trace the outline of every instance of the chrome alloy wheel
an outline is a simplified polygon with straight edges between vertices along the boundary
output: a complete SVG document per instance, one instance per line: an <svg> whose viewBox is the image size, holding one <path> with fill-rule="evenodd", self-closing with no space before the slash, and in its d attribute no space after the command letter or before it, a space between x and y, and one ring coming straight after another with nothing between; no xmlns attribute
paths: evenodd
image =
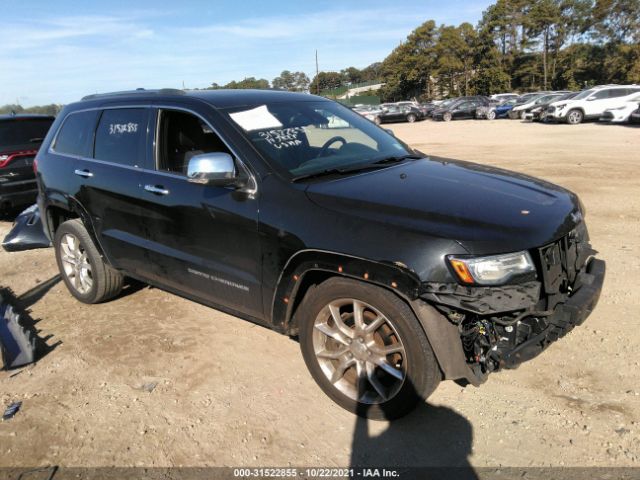
<svg viewBox="0 0 640 480"><path fill-rule="evenodd" d="M355 299L338 299L325 306L315 319L312 339L315 356L324 375L343 394L360 403L377 404L389 401L400 391L406 377L407 362L405 349L401 339L391 321L371 305Z"/></svg>
<svg viewBox="0 0 640 480"><path fill-rule="evenodd" d="M61 249L61 256L64 272L73 288L83 295L92 290L93 282L91 266L88 260L86 251L76 236L67 233L62 237L60 245Z"/></svg>

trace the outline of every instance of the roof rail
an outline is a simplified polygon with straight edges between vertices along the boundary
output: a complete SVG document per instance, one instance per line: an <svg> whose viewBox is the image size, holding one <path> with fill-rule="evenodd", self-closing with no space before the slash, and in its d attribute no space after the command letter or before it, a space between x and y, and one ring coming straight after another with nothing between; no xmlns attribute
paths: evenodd
<svg viewBox="0 0 640 480"><path fill-rule="evenodd" d="M168 88L149 90L142 88L138 88L134 90L112 92L88 95L81 98L82 101L93 99L108 97L129 95L136 94L146 94L169 95L184 95L185 91L180 89Z"/></svg>

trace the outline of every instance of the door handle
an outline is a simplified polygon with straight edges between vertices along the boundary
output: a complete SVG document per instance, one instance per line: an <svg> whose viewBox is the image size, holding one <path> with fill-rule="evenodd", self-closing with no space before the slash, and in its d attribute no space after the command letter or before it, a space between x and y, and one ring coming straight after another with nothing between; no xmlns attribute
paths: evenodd
<svg viewBox="0 0 640 480"><path fill-rule="evenodd" d="M161 195L165 195L169 194L169 190L161 186L149 185L145 185L144 188L147 191L152 193Z"/></svg>
<svg viewBox="0 0 640 480"><path fill-rule="evenodd" d="M83 170L77 169L73 172L77 175L82 177L87 178L93 177L94 174L88 170Z"/></svg>

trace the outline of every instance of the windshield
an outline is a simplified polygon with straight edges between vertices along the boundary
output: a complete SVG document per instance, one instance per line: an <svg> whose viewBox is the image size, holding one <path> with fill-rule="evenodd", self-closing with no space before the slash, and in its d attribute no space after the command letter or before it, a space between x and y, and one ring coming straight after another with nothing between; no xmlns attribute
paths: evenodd
<svg viewBox="0 0 640 480"><path fill-rule="evenodd" d="M581 92L574 97L573 98L574 100L578 100L586 98L594 92L595 91L591 89L589 90L585 90Z"/></svg>
<svg viewBox="0 0 640 480"><path fill-rule="evenodd" d="M535 103L537 104L541 104L551 102L555 99L556 100L557 100L563 97L563 95L557 94L553 94L551 95L545 95L536 99Z"/></svg>
<svg viewBox="0 0 640 480"><path fill-rule="evenodd" d="M279 170L295 178L335 169L343 170L371 164L390 158L397 158L413 154L409 147L368 120L335 102L327 101L292 101L227 109L225 110L233 122L237 124L257 149Z"/></svg>

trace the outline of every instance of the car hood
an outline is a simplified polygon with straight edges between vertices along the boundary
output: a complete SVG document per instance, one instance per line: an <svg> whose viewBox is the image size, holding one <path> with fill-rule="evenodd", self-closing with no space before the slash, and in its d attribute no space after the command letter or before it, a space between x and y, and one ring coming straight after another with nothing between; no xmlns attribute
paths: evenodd
<svg viewBox="0 0 640 480"><path fill-rule="evenodd" d="M473 254L499 253L528 249L545 245L568 233L582 219L577 197L569 191L547 182L520 174L473 163L431 157L348 177L310 184L306 190L308 198L318 205L335 212L456 241Z"/></svg>

